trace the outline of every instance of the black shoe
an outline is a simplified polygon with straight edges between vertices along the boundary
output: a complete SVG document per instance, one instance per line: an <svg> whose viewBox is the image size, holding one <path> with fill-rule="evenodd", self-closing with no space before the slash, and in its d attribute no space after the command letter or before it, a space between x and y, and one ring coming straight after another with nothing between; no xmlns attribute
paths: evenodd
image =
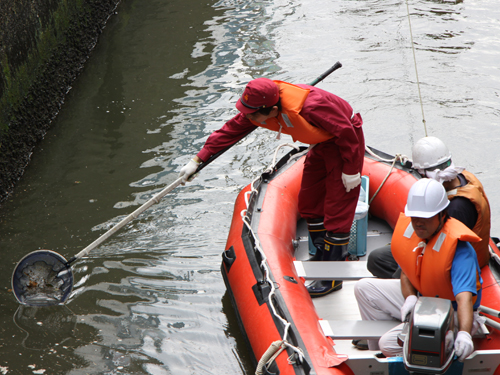
<svg viewBox="0 0 500 375"><path fill-rule="evenodd" d="M341 280L336 280L332 281L326 280L317 280L312 283L306 287L311 297L311 298L320 297L328 294L335 291L342 289L343 283Z"/></svg>
<svg viewBox="0 0 500 375"><path fill-rule="evenodd" d="M323 256L322 251L318 249L317 248L315 255L310 256L307 260L308 261L321 261Z"/></svg>
<svg viewBox="0 0 500 375"><path fill-rule="evenodd" d="M352 345L356 347L357 349L362 350L369 350L367 340L352 340Z"/></svg>
<svg viewBox="0 0 500 375"><path fill-rule="evenodd" d="M346 261L359 261L359 259L357 255L352 254L348 254L347 259L346 257Z"/></svg>

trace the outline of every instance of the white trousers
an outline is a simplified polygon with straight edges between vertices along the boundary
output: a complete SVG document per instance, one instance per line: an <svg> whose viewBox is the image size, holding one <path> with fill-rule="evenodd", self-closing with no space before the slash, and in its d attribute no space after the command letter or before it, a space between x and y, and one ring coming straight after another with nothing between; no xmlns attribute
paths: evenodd
<svg viewBox="0 0 500 375"><path fill-rule="evenodd" d="M399 279L386 279L369 278L359 280L355 285L354 290L362 320L396 320L400 321L401 315L400 311L405 301L402 293ZM381 350L383 354L387 357L402 355L402 348L397 341L397 337L403 328L403 322L401 324L392 329L385 334L378 340L368 340L368 345L370 350Z"/></svg>
<svg viewBox="0 0 500 375"><path fill-rule="evenodd" d="M396 320L401 321L401 314L400 310L405 301L401 291L400 279L386 279L368 278L359 280L355 285L354 290L361 316L363 320ZM381 350L383 354L387 357L402 355L403 348L398 344L397 339L398 334L402 331L404 324L402 323L385 333L379 340L368 340L368 345L370 350ZM476 333L480 325L484 323L485 318L481 316L475 310L473 319L472 336ZM456 311L455 314L455 328L458 329L458 319Z"/></svg>

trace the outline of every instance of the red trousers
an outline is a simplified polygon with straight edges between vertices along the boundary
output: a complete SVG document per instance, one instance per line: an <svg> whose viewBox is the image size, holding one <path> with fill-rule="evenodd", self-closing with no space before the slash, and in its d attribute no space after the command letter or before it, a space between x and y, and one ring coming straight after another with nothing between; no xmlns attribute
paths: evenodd
<svg viewBox="0 0 500 375"><path fill-rule="evenodd" d="M360 191L360 185L347 193L342 181L343 162L339 148L336 144L334 139L318 144L308 152L305 162L303 175L298 200L298 206L301 216L306 219L324 218L324 225L327 230L334 233L349 233L351 228ZM363 165L365 145L361 126L355 128L358 135L359 145L357 152L361 155L355 159L360 160L359 171L361 173Z"/></svg>

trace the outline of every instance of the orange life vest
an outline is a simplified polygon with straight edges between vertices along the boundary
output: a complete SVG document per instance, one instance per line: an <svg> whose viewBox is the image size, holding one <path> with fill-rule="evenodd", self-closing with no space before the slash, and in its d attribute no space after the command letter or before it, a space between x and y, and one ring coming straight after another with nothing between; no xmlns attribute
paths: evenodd
<svg viewBox="0 0 500 375"><path fill-rule="evenodd" d="M451 200L456 197L464 197L470 200L475 206L478 213L478 217L475 225L471 230L481 238L481 242L471 243L475 250L478 258L479 265L481 268L488 264L490 257L489 249L490 229L490 208L489 203L481 183L472 173L465 171L461 172L465 177L468 183L464 186L450 191L447 196Z"/></svg>
<svg viewBox="0 0 500 375"><path fill-rule="evenodd" d="M451 280L451 270L458 240L472 242L480 241L480 238L461 222L453 218L449 218L438 233L433 236L427 243L415 234L410 218L401 213L395 228L392 239L391 248L394 258L410 281L413 286L420 292L422 296L443 298L455 301ZM476 271L476 287L478 291L481 287L480 274Z"/></svg>
<svg viewBox="0 0 500 375"><path fill-rule="evenodd" d="M295 85L285 82L276 80L274 81L279 87L279 92L282 109L278 116L279 117L267 119L265 123L259 123L252 120L252 124L278 132L291 135L293 140L302 142L308 144L315 144L323 142L334 137L333 135L324 130L312 125L299 114L310 91L309 89L305 89Z"/></svg>

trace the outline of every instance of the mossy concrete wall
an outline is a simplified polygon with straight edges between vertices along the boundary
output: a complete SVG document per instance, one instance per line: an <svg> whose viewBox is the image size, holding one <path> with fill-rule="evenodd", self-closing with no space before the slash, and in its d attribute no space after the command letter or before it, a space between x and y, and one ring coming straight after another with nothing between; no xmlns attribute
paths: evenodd
<svg viewBox="0 0 500 375"><path fill-rule="evenodd" d="M57 114L72 83L82 68L107 21L114 12L119 0L0 0L0 189L0 203L5 200L12 191L28 163L37 143L43 138L52 121Z"/></svg>

